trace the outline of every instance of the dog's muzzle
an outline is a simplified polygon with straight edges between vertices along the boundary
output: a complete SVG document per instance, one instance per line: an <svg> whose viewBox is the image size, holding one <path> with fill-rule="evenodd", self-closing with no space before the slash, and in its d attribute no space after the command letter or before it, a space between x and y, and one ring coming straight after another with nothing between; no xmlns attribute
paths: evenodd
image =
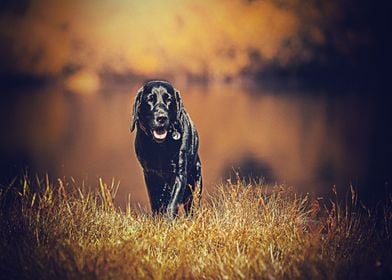
<svg viewBox="0 0 392 280"><path fill-rule="evenodd" d="M167 137L168 133L168 129L167 127L168 121L168 117L165 115L161 114L155 118L156 127L152 130L152 134L155 141L159 143L165 141Z"/></svg>

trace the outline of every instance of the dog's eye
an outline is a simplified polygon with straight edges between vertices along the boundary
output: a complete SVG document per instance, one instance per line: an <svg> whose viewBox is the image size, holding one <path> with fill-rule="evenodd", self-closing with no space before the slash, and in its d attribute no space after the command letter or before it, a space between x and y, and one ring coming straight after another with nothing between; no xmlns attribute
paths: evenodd
<svg viewBox="0 0 392 280"><path fill-rule="evenodd" d="M171 102L172 99L170 95L168 94L164 94L163 97L163 99L165 103L170 102Z"/></svg>
<svg viewBox="0 0 392 280"><path fill-rule="evenodd" d="M147 101L150 102L155 102L156 100L156 95L155 94L151 94L147 96Z"/></svg>

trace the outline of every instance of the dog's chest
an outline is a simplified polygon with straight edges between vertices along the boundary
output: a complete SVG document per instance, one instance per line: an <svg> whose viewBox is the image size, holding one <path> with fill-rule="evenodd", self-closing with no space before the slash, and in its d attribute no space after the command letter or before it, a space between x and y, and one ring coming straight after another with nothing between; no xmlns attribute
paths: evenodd
<svg viewBox="0 0 392 280"><path fill-rule="evenodd" d="M142 166L145 171L158 175L165 176L176 173L178 161L178 151L179 147L177 147L176 143L169 143L166 145L160 145L152 144L140 143L136 145L136 151L138 159Z"/></svg>

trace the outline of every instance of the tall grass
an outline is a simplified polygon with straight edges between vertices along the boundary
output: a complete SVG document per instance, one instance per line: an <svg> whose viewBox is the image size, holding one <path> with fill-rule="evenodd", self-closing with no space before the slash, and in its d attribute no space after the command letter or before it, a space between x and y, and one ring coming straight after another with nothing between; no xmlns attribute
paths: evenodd
<svg viewBox="0 0 392 280"><path fill-rule="evenodd" d="M92 189L71 180L52 182L47 179L35 181L33 185L29 178L24 178L17 184L0 190L0 278L16 279L157 279L191 278L216 279L248 279L253 278L274 279L289 278L335 279L382 278L392 276L392 213L390 204L386 206L381 219L377 219L374 211L358 206L355 190L349 191L345 201L341 202L337 199L323 203L305 196L298 196L289 189L281 186L266 194L266 186L255 184L249 185L240 181L219 186L218 191L203 201L192 217L181 216L172 222L161 216L153 216L132 209L129 204L126 209L120 209L113 203L118 187L114 182L107 184L100 180L98 187Z"/></svg>

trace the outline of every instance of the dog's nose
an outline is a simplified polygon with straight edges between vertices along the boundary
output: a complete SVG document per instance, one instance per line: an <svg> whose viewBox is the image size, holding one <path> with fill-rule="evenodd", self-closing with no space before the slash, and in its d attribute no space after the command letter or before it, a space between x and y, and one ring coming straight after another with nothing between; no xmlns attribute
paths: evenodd
<svg viewBox="0 0 392 280"><path fill-rule="evenodd" d="M166 123L167 119L168 119L167 116L161 115L156 118L156 119L159 124L163 124Z"/></svg>

